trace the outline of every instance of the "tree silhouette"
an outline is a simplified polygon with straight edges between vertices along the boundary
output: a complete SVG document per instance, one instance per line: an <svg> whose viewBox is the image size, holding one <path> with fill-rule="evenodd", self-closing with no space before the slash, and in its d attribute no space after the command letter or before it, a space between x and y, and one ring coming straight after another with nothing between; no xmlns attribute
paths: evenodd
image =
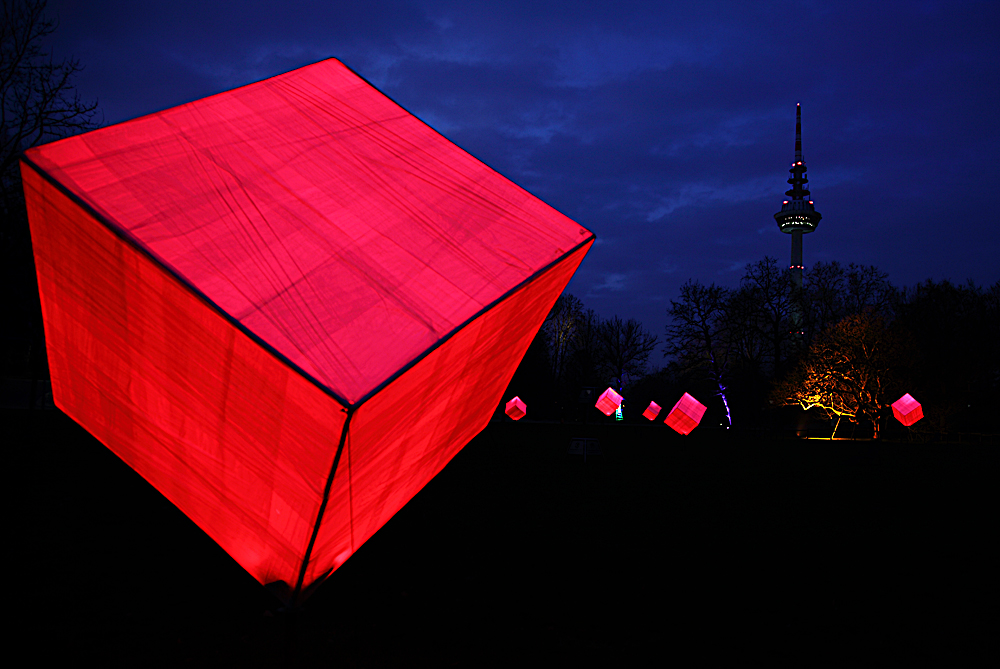
<svg viewBox="0 0 1000 669"><path fill-rule="evenodd" d="M672 301L668 313L672 319L666 330L666 349L663 355L673 358L681 373L691 373L707 378L715 388L724 406L728 427L732 422L726 392L727 388L731 347L729 337L732 328L728 310L729 290L714 284L707 287L689 280L681 289L680 301Z"/></svg>
<svg viewBox="0 0 1000 669"><path fill-rule="evenodd" d="M836 261L828 263L818 262L804 273L803 303L807 341L813 341L820 332L849 315L873 311L889 319L896 292L888 280L888 275L875 267L850 263L845 267Z"/></svg>
<svg viewBox="0 0 1000 669"><path fill-rule="evenodd" d="M611 385L616 385L620 391L631 382L644 374L649 356L656 347L658 341L657 337L645 331L637 320L631 319L624 321L617 315L600 324L596 334L599 346L599 369Z"/></svg>
<svg viewBox="0 0 1000 669"><path fill-rule="evenodd" d="M572 349L566 364L565 382L571 390L577 390L582 386L594 386L600 384L599 373L601 356L599 336L602 321L592 309L584 309L578 319Z"/></svg>
<svg viewBox="0 0 1000 669"><path fill-rule="evenodd" d="M3 178L4 214L8 215L23 203L17 161L21 152L44 142L68 136L96 127L94 120L98 102L85 102L74 87L73 76L83 69L78 60L71 58L56 61L51 52L44 48L44 40L56 30L56 22L45 16L46 0L3 0L3 14L0 23L0 93L2 97L0 145L0 174Z"/></svg>
<svg viewBox="0 0 1000 669"><path fill-rule="evenodd" d="M78 60L70 58L57 61L44 45L45 39L56 30L56 22L45 15L46 0L3 0L0 18L0 163L0 212L4 271L6 304L3 311L11 329L26 340L32 340L26 364L11 362L24 356L8 354L5 360L6 372L39 376L44 366L40 311L28 224L18 162L19 155L25 150L43 143L94 128L97 102L84 101L74 87L73 76L82 69Z"/></svg>
<svg viewBox="0 0 1000 669"><path fill-rule="evenodd" d="M735 335L749 356L760 357L761 371L769 371L773 377L779 374L787 352L786 347L792 325L792 314L797 298L794 294L790 271L778 267L776 259L766 256L763 260L747 265L738 290L732 296L735 317L733 322L741 329Z"/></svg>
<svg viewBox="0 0 1000 669"><path fill-rule="evenodd" d="M897 326L912 337L916 348L914 385L906 390L925 405L925 419L919 428L940 431L963 429L996 430L995 407L1000 397L1000 352L996 346L1000 328L1000 280L986 290L971 283L953 284L946 280L938 282L927 280L913 287L899 291L894 307Z"/></svg>
<svg viewBox="0 0 1000 669"><path fill-rule="evenodd" d="M571 294L565 293L558 298L542 326L548 343L550 364L552 368L552 378L556 384L561 386L565 376L567 362L575 347L580 330L583 326L581 322L584 312L582 302Z"/></svg>

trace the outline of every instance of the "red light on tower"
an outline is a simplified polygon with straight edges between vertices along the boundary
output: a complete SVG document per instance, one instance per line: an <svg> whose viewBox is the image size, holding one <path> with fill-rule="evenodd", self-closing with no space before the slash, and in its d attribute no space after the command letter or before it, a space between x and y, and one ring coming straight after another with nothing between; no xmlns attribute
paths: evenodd
<svg viewBox="0 0 1000 669"><path fill-rule="evenodd" d="M655 419L658 415L661 409L659 405L651 401L649 405L642 415L651 421Z"/></svg>
<svg viewBox="0 0 1000 669"><path fill-rule="evenodd" d="M895 418L901 422L904 426L909 426L923 418L922 407L920 403L907 393L891 405Z"/></svg>
<svg viewBox="0 0 1000 669"><path fill-rule="evenodd" d="M506 403L505 412L508 416L514 420L518 420L526 415L526 404L516 396Z"/></svg>
<svg viewBox="0 0 1000 669"><path fill-rule="evenodd" d="M602 393L595 405L601 412L608 416L613 415L624 399L610 387Z"/></svg>
<svg viewBox="0 0 1000 669"><path fill-rule="evenodd" d="M706 410L706 407L688 393L684 393L682 397L673 407L665 420L666 424L679 433L683 435L687 435L698 425Z"/></svg>

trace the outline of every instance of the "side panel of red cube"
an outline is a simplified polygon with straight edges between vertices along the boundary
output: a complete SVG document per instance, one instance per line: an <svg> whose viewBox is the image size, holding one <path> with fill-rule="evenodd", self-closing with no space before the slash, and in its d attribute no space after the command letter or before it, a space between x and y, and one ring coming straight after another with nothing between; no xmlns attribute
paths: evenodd
<svg viewBox="0 0 1000 669"><path fill-rule="evenodd" d="M509 382L541 324L590 247L588 243L471 322L364 403L351 419L348 443L353 515L353 550L357 550L452 459L489 422ZM324 544L327 531L337 534L340 528L328 527L325 519L316 546ZM329 556L317 557L324 562Z"/></svg>
<svg viewBox="0 0 1000 669"><path fill-rule="evenodd" d="M22 167L42 306L55 403L167 497L261 583L293 583L299 572L346 415L343 407L227 321L159 266L122 239L32 169Z"/></svg>
<svg viewBox="0 0 1000 669"><path fill-rule="evenodd" d="M699 423L705 412L706 407L688 393L684 393L682 397L674 406L668 415L664 422L680 434L685 435L689 434Z"/></svg>

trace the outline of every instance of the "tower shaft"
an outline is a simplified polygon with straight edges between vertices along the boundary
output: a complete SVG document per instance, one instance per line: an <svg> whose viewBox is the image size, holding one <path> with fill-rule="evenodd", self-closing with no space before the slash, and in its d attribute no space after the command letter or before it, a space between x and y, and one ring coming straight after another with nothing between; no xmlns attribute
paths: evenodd
<svg viewBox="0 0 1000 669"><path fill-rule="evenodd" d="M791 232L792 241L790 270L791 268L793 284L797 288L801 288L803 283L803 263L802 238L803 232L800 230L795 230Z"/></svg>

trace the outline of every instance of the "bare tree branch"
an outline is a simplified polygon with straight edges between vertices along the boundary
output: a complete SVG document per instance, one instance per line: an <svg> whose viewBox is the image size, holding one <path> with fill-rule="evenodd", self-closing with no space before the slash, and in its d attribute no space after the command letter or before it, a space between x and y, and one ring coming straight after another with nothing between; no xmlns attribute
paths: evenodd
<svg viewBox="0 0 1000 669"><path fill-rule="evenodd" d="M84 101L72 83L73 76L83 69L78 60L71 58L56 61L50 51L44 48L44 40L58 28L55 21L45 16L46 0L3 0L0 22L0 136L0 176L3 186L5 213L10 213L11 207L20 205L17 159L22 151L45 142L64 137L97 127L95 116L98 103Z"/></svg>
<svg viewBox="0 0 1000 669"><path fill-rule="evenodd" d="M637 320L631 318L624 322L620 317L616 316L600 324L597 333L600 350L601 371L613 381L617 381L617 385L620 390L645 372L649 356L659 343L657 337L645 331Z"/></svg>
<svg viewBox="0 0 1000 669"><path fill-rule="evenodd" d="M845 417L855 423L863 419L873 424L877 438L890 392L897 389L896 369L900 360L904 355L901 341L878 314L868 312L849 316L827 328L814 344L808 355L793 372L775 387L772 397L777 403L789 405L798 404L807 410L814 407L821 409L830 417Z"/></svg>
<svg viewBox="0 0 1000 669"><path fill-rule="evenodd" d="M665 356L673 357L682 372L693 372L707 378L714 385L726 411L727 421L731 427L731 417L726 393L730 363L731 344L730 335L735 328L728 312L730 293L728 289L713 284L707 287L697 282L688 281L681 289L681 298L679 302L671 301L671 308L667 311L672 320L666 331L666 345Z"/></svg>

